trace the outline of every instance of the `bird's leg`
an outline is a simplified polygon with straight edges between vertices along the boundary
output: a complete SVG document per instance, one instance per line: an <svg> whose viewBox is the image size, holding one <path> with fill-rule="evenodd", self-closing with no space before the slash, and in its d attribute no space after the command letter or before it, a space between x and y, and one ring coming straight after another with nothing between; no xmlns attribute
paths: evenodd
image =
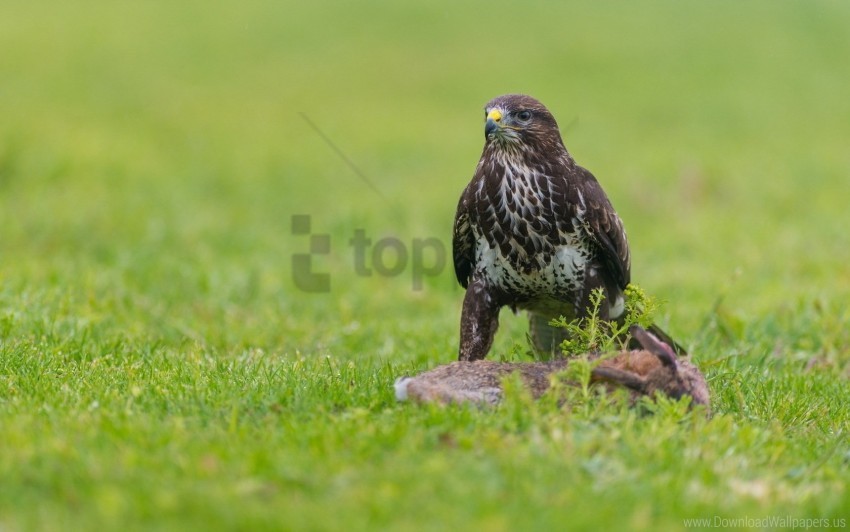
<svg viewBox="0 0 850 532"><path fill-rule="evenodd" d="M561 344L569 337L565 329L553 327L549 324L552 319L549 315L532 312L529 312L529 336L536 352L540 354L544 359L551 359L562 355ZM563 312L566 316L570 316L570 312Z"/></svg>
<svg viewBox="0 0 850 532"><path fill-rule="evenodd" d="M486 282L481 279L475 279L469 284L464 298L461 321L459 356L459 360L464 361L484 359L491 347L498 325L498 319L500 307L491 293Z"/></svg>

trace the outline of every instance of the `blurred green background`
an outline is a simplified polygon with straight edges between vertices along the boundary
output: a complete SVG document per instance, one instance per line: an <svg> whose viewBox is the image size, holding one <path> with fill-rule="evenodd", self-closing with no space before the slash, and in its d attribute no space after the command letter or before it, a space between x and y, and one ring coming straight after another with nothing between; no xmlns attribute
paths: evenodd
<svg viewBox="0 0 850 532"><path fill-rule="evenodd" d="M457 197L470 179L483 144L482 106L499 93L524 92L542 100L559 120L567 147L599 179L624 221L632 247L634 281L667 303L660 321L684 344L713 345L716 335L737 342L772 334L753 355L814 353L845 365L850 281L850 97L850 4L838 1L653 1L641 2L200 2L0 1L0 341L27 343L58 368L119 346L133 364L147 351L196 349L224 357L255 348L286 356L332 355L344 360L430 365L455 358L461 294L448 259L445 269L414 291L412 264L398 277L356 275L350 240L360 228L372 239L439 238L449 250ZM314 271L330 274L331 292L323 295L301 292L293 285L292 256L309 250L308 237L292 234L291 215L310 215L313 234L330 234L331 254L313 257ZM9 427L41 397L13 385L20 368L5 366L6 396L24 401L5 413ZM525 319L506 316L495 350L524 346ZM378 195L329 145L323 134L382 192ZM47 473L42 484L20 496L39 500L54 477Z"/></svg>
<svg viewBox="0 0 850 532"><path fill-rule="evenodd" d="M731 2L541 3L523 6L499 2L448 4L347 3L53 2L4 3L0 20L0 115L1 276L33 290L58 277L67 290L89 285L101 297L117 289L129 291L129 307L142 295L181 306L212 291L246 303L273 297L283 314L319 313L326 321L320 334L332 334L345 301L393 316L398 310L421 322L438 313L457 313L462 293L453 287L451 264L419 294L411 294L411 266L397 278L366 279L355 275L350 237L360 227L374 240L393 235L410 245L413 238L438 237L448 246L456 199L470 177L483 143L481 108L491 97L508 92L527 92L546 102L561 123L568 149L599 178L625 222L633 248L635 281L668 302L669 322L678 336L692 336L721 293L729 307L752 316L794 299L847 296L850 279L847 215L850 123L848 6L840 2ZM331 233L332 255L314 259L316 271L331 273L333 292L327 297L299 293L291 283L291 253L307 251L307 238L291 235L290 215L311 214L314 233ZM308 124L302 112L383 192L384 199L369 189ZM299 324L280 320L291 346L313 347L309 339L298 340ZM165 308L151 315L171 322Z"/></svg>

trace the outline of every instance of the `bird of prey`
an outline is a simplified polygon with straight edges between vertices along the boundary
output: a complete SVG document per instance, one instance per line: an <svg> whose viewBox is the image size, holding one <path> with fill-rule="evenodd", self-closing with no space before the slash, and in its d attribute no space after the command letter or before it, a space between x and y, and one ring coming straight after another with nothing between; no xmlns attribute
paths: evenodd
<svg viewBox="0 0 850 532"><path fill-rule="evenodd" d="M614 321L624 315L624 290L630 281L630 251L622 222L597 180L590 172L576 163L564 145L555 118L543 104L530 96L512 94L496 97L485 106L485 145L473 177L460 198L454 222L453 257L457 279L466 290L462 311L459 360L483 359L490 350L498 324L499 310L504 306L529 311L531 340L538 351L554 353L564 338L563 330L551 327L548 322L560 316L570 319L586 317L590 311L590 297L593 289L602 288L604 295L599 317ZM670 338L653 326L652 330L665 341Z"/></svg>

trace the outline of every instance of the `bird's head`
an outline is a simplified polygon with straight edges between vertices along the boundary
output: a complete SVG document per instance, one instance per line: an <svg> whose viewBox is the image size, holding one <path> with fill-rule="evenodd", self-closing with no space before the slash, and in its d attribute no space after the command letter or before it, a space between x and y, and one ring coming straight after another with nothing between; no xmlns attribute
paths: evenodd
<svg viewBox="0 0 850 532"><path fill-rule="evenodd" d="M546 107L536 99L525 95L511 94L497 97L489 102L485 107L485 136L487 145L492 145L505 149L517 148L523 145L531 146L540 145L544 147L563 145L556 120Z"/></svg>

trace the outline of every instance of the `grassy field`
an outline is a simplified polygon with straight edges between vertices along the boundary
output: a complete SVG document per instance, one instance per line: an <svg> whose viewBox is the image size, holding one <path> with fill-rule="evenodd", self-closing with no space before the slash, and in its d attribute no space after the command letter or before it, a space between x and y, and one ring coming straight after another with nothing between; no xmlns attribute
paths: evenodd
<svg viewBox="0 0 850 532"><path fill-rule="evenodd" d="M783 527L776 519L825 519L795 524L840 526L850 520L850 214L850 5L839 1L667 2L511 5L507 3L145 2L1 2L0 16L0 530L383 529L552 530L609 526L667 530L713 525ZM661 323L689 348L709 379L714 414L709 420L666 401L644 416L615 400L577 397L572 409L531 403L517 393L495 412L396 404L391 390L394 379L455 358L461 298L450 264L439 264L434 241L448 249L456 199L471 176L483 143L482 105L505 92L527 92L549 104L576 159L598 177L624 220L633 249L633 280L665 302ZM311 238L293 230L292 215L309 215L311 235L329 235L329 253L312 256L312 271L329 275L330 291L316 294L297 289L292 257L309 252ZM493 356L514 357L526 349L525 318L505 311ZM386 245L402 245L409 259L399 275L378 275L371 254ZM360 229L371 242L363 276L351 241ZM426 239L435 239L416 265L413 250ZM390 248L378 265L393 268Z"/></svg>

